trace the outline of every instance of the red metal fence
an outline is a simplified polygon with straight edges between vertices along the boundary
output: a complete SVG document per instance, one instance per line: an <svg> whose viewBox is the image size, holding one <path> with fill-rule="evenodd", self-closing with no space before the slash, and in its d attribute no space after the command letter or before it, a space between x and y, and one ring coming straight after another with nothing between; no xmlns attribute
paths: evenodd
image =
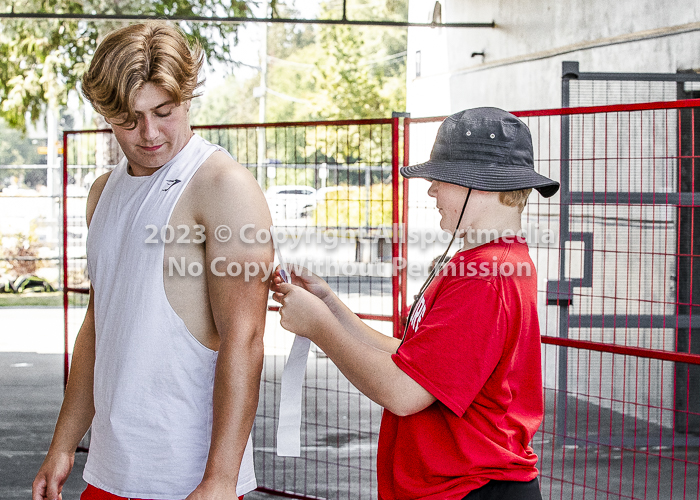
<svg viewBox="0 0 700 500"><path fill-rule="evenodd" d="M562 182L560 194L546 200L533 193L522 218L529 235L531 254L538 270L540 323L542 331L546 413L541 428L532 443L539 457L543 498L698 498L700 474L698 463L700 397L700 336L693 313L698 258L695 225L695 166L700 143L696 126L698 100L662 103L516 112L531 128L538 171ZM410 140L405 140L406 164L426 160L441 118L409 120ZM414 224L429 225L430 200L419 194L428 187L424 181L410 181L407 215L409 234ZM408 260L425 259L440 253L438 246L427 250L409 251ZM408 277L408 297L419 284Z"/></svg>
<svg viewBox="0 0 700 500"><path fill-rule="evenodd" d="M384 119L306 123L193 127L203 138L223 146L258 179L267 199L276 229L275 234L286 261L313 267L362 318L387 335L394 335L394 325L399 325L399 277L392 274L392 257L398 255L399 243L391 236L399 216L399 119ZM276 303L270 301L265 333L265 356L259 406L253 431L258 490L299 498L372 498L376 489L375 467L377 435L381 409L354 389L324 354L312 346L305 379L301 458L278 457L275 452L281 373L294 336L280 328ZM67 132L64 137L64 256L66 327L66 376L72 343L84 315L88 289L85 248L85 201L90 186L97 176L111 169L122 156L110 130L98 131Z"/></svg>
<svg viewBox="0 0 700 500"><path fill-rule="evenodd" d="M519 112L532 131L537 171L562 182L561 192L547 200L533 194L522 216L538 278L546 418L532 444L539 457L543 498L700 498L700 390L700 331L693 312L700 293L698 288L700 229L695 232L697 216L695 164L700 143L697 121L700 100ZM389 335L399 331L409 303L425 276L407 269L394 276L389 257L408 257L409 262L426 263L441 253L444 243L425 181L398 182L399 128L398 120L367 121L199 128L198 133L223 146L262 180L274 216L290 237L312 235L312 242L294 250L289 242L282 248L288 260L304 261L306 255L354 266L356 276L330 272L329 281L352 308ZM274 449L280 374L292 337L280 330L273 311L267 322L265 371L254 435L257 474L263 491L282 492L296 498L376 498L374 469L380 409L358 393L317 350L309 362L304 401L302 458L277 458ZM68 175L77 180L88 151L93 158L111 151L109 133L67 133L64 148ZM416 163L428 157L441 118L404 120L404 164ZM81 252L66 244L67 300L79 289ZM276 187L297 185L318 189L323 194L309 207L294 197L285 199ZM339 242L332 250L313 239L329 233ZM80 240L84 232L68 225L67 243ZM77 198L67 197L64 221L70 221ZM394 236L397 222L408 222L400 244Z"/></svg>

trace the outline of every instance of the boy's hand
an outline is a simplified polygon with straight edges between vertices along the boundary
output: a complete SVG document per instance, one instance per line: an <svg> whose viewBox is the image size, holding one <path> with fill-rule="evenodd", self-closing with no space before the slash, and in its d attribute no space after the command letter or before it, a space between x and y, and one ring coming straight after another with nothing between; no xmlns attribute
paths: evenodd
<svg viewBox="0 0 700 500"><path fill-rule="evenodd" d="M291 279L291 283L306 290L325 302L334 295L329 285L321 278L310 271L305 267L293 265L287 265L287 271ZM273 299L280 303L274 295L279 293L279 285L285 283L280 273L280 266L277 266L270 283L270 287L273 292Z"/></svg>
<svg viewBox="0 0 700 500"><path fill-rule="evenodd" d="M283 328L298 335L308 338L313 341L316 336L322 333L324 329L334 317L324 302L319 298L305 289L295 285L282 282L275 285L276 291L273 295L273 299L281 304L280 311L281 319L280 323Z"/></svg>

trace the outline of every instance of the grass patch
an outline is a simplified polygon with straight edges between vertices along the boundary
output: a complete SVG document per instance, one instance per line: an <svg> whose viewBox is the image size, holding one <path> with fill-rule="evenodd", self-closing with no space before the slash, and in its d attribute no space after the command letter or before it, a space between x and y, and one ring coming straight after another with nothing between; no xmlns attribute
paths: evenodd
<svg viewBox="0 0 700 500"><path fill-rule="evenodd" d="M4 293L0 294L0 307L15 307L32 306L55 307L63 307L63 292L50 292L34 293L30 292L18 293ZM69 296L69 304L73 306L87 305L88 295L71 293Z"/></svg>

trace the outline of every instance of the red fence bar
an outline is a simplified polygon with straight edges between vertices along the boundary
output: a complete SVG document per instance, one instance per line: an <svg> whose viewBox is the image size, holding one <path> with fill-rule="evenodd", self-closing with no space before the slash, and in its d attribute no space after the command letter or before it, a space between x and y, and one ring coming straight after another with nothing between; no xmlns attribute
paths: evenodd
<svg viewBox="0 0 700 500"><path fill-rule="evenodd" d="M211 125L195 125L191 127L194 130L217 130L244 129L266 129L321 126L326 127L335 127L353 125L392 125L394 118L388 118L386 119L368 119L346 120L313 121L303 122L275 122L255 124L233 124Z"/></svg>
<svg viewBox="0 0 700 500"><path fill-rule="evenodd" d="M409 190L408 188L409 184L407 180L402 178L402 193L403 197L401 214L402 216L400 233L401 249L401 258L403 263L407 262L408 242L408 236L407 232L408 224ZM406 320L409 313L408 307L407 286L407 269L404 265L401 271L401 301L400 308L401 312L400 319L400 331L402 335L405 328ZM410 132L411 117L404 118L403 142L403 166L409 166L410 157L409 153L410 145Z"/></svg>
<svg viewBox="0 0 700 500"><path fill-rule="evenodd" d="M254 124L232 124L210 125L191 125L192 130L220 130L243 129L268 129L298 127L311 127L315 126L332 127L354 125L393 125L395 118L388 118L386 119L369 119L347 120L312 121L302 122L274 122ZM92 135L101 133L112 134L112 129L107 128L105 129L95 129L73 130L65 131L64 135L72 136L79 135ZM63 165L68 165L65 161Z"/></svg>
<svg viewBox="0 0 700 500"><path fill-rule="evenodd" d="M642 111L692 108L700 106L700 99L685 99L683 100L625 104L573 107L536 110L514 111L511 113L519 117L569 116L576 115Z"/></svg>
<svg viewBox="0 0 700 500"><path fill-rule="evenodd" d="M399 239L395 233L400 231L400 225L399 184L400 180L399 167L399 118L395 116L392 120L392 245L392 278L393 322L393 335L398 338L401 334L401 324L400 317L401 313L400 298L400 275L398 271L394 266L394 263L399 261L400 254Z"/></svg>
<svg viewBox="0 0 700 500"><path fill-rule="evenodd" d="M661 350L642 348L611 344L603 344L596 342L548 336L541 336L542 344L556 345L594 351L611 353L642 358L662 360L696 365L700 365L700 355L665 351Z"/></svg>
<svg viewBox="0 0 700 500"><path fill-rule="evenodd" d="M680 109L697 107L700 99L687 99L683 100L654 102L649 103L621 104L594 106L555 108L535 110L530 110L512 111L511 113L521 118L528 117L563 116L603 113L671 109ZM447 116L441 116L409 118L410 122L415 123L431 123L444 121Z"/></svg>

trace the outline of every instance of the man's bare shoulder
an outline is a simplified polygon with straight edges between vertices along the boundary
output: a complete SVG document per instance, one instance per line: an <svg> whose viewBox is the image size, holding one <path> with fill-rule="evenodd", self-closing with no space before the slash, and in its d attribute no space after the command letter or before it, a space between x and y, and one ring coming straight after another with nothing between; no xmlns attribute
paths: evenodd
<svg viewBox="0 0 700 500"><path fill-rule="evenodd" d="M234 209L240 209L247 213L252 208L256 210L267 209L267 204L261 189L251 172L222 151L217 151L208 158L191 181L191 188L201 210Z"/></svg>
<svg viewBox="0 0 700 500"><path fill-rule="evenodd" d="M204 183L210 187L214 187L219 182L224 182L224 188L235 188L243 183L251 183L257 184L253 175L243 166L224 152L222 151L216 151L204 162L196 176L200 183Z"/></svg>
<svg viewBox="0 0 700 500"><path fill-rule="evenodd" d="M188 197L190 207L196 223L205 227L207 234L207 255L245 262L253 261L258 262L272 260L272 244L257 242L252 244L239 237L244 231L254 235L259 230L271 227L272 221L266 199L254 176L244 167L223 152L216 152L199 169L190 183L192 188ZM216 237L216 232L224 226L231 237L219 241Z"/></svg>
<svg viewBox="0 0 700 500"><path fill-rule="evenodd" d="M100 197L111 173L111 171L98 177L93 183L89 192L86 207L86 215L87 225L89 226L93 215Z"/></svg>

